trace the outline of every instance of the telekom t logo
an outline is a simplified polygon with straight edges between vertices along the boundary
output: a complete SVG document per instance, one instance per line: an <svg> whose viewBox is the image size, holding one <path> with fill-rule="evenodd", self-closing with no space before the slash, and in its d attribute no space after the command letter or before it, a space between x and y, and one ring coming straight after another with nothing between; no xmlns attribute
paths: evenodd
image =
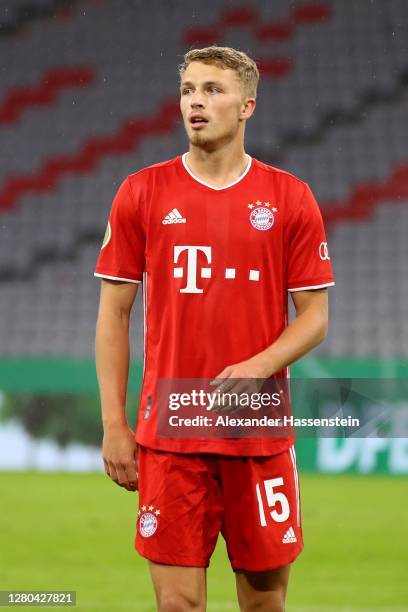
<svg viewBox="0 0 408 612"><path fill-rule="evenodd" d="M207 246L174 246L174 263L177 264L179 256L183 251L187 250L188 253L187 258L187 284L184 288L180 289L180 292L187 293L202 293L204 290L197 287L197 252L200 251L204 253L209 264L211 264L211 247ZM201 268L201 276L204 278L211 278L211 268ZM174 278L180 278L183 276L183 268L175 267L174 270Z"/></svg>
<svg viewBox="0 0 408 612"><path fill-rule="evenodd" d="M187 251L187 285L179 290L183 293L202 293L204 290L197 287L197 275L198 271L197 260L197 255L198 251L202 252L205 256L208 264L212 264L212 250L210 246L183 246L174 246L174 264L178 263L179 257L182 252ZM211 278L212 274L212 267L201 267L200 278ZM236 268L225 268L225 279L236 279ZM249 270L249 281L259 281L260 274L260 270ZM184 272L184 267L174 267L173 274L174 278L183 278Z"/></svg>

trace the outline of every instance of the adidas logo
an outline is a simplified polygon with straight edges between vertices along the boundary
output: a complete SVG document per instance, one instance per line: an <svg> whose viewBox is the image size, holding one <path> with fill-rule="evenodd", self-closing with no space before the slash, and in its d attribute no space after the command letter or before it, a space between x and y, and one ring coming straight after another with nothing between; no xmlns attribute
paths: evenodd
<svg viewBox="0 0 408 612"><path fill-rule="evenodd" d="M297 542L297 539L295 535L294 531L292 527L290 527L284 535L282 539L282 543L293 543Z"/></svg>
<svg viewBox="0 0 408 612"><path fill-rule="evenodd" d="M166 215L162 222L164 224L187 223L186 222L186 220L180 213L175 207L170 213Z"/></svg>

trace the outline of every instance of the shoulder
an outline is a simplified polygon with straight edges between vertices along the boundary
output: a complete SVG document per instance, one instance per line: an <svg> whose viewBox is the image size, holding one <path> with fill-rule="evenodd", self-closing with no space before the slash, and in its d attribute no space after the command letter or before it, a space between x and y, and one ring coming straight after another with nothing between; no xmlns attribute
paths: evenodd
<svg viewBox="0 0 408 612"><path fill-rule="evenodd" d="M139 184L145 182L147 182L158 175L162 175L172 171L176 166L180 159L180 156L161 162L150 165L132 173L127 176L125 180L128 180L131 186Z"/></svg>
<svg viewBox="0 0 408 612"><path fill-rule="evenodd" d="M303 223L308 220L320 218L321 214L320 209L312 191L308 183L293 174L289 172L264 163L258 160L254 160L258 169L266 177L265 182L272 185L278 201L283 204L286 212L286 219L287 223Z"/></svg>
<svg viewBox="0 0 408 612"><path fill-rule="evenodd" d="M253 162L259 171L264 174L266 180L270 180L298 193L302 194L309 188L307 183L293 174L285 170L272 166L253 158Z"/></svg>

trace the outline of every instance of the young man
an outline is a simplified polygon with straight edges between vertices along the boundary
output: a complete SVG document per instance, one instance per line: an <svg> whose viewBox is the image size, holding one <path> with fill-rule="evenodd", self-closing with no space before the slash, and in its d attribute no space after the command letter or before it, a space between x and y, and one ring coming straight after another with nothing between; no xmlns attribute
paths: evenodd
<svg viewBox="0 0 408 612"><path fill-rule="evenodd" d="M189 141L189 152L126 177L115 197L95 273L102 281L96 340L96 357L104 424L103 456L106 472L113 481L130 491L140 490L135 547L148 561L160 612L204 611L206 607L206 568L221 530L235 574L240 611L283 611L290 565L303 549L296 458L292 438L173 438L159 435L157 389L160 379L218 378L232 388L231 381L287 377L287 366L319 344L327 334L328 316L327 287L334 284L320 211L307 184L292 175L252 159L244 150L244 126L255 110L259 74L255 63L245 54L230 48L212 47L187 52L180 70L181 111ZM124 414L129 361L129 317L139 283L143 283L144 315L144 372L136 434L129 427ZM296 319L287 325L287 291L295 303Z"/></svg>

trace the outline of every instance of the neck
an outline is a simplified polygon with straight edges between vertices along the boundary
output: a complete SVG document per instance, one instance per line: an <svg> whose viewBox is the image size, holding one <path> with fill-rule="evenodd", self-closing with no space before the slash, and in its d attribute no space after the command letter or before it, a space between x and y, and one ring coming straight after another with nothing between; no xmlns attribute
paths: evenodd
<svg viewBox="0 0 408 612"><path fill-rule="evenodd" d="M241 142L239 146L229 143L224 146L214 151L208 151L191 144L186 159L186 163L193 174L204 181L215 187L221 187L233 182L243 174L248 164L248 157Z"/></svg>

